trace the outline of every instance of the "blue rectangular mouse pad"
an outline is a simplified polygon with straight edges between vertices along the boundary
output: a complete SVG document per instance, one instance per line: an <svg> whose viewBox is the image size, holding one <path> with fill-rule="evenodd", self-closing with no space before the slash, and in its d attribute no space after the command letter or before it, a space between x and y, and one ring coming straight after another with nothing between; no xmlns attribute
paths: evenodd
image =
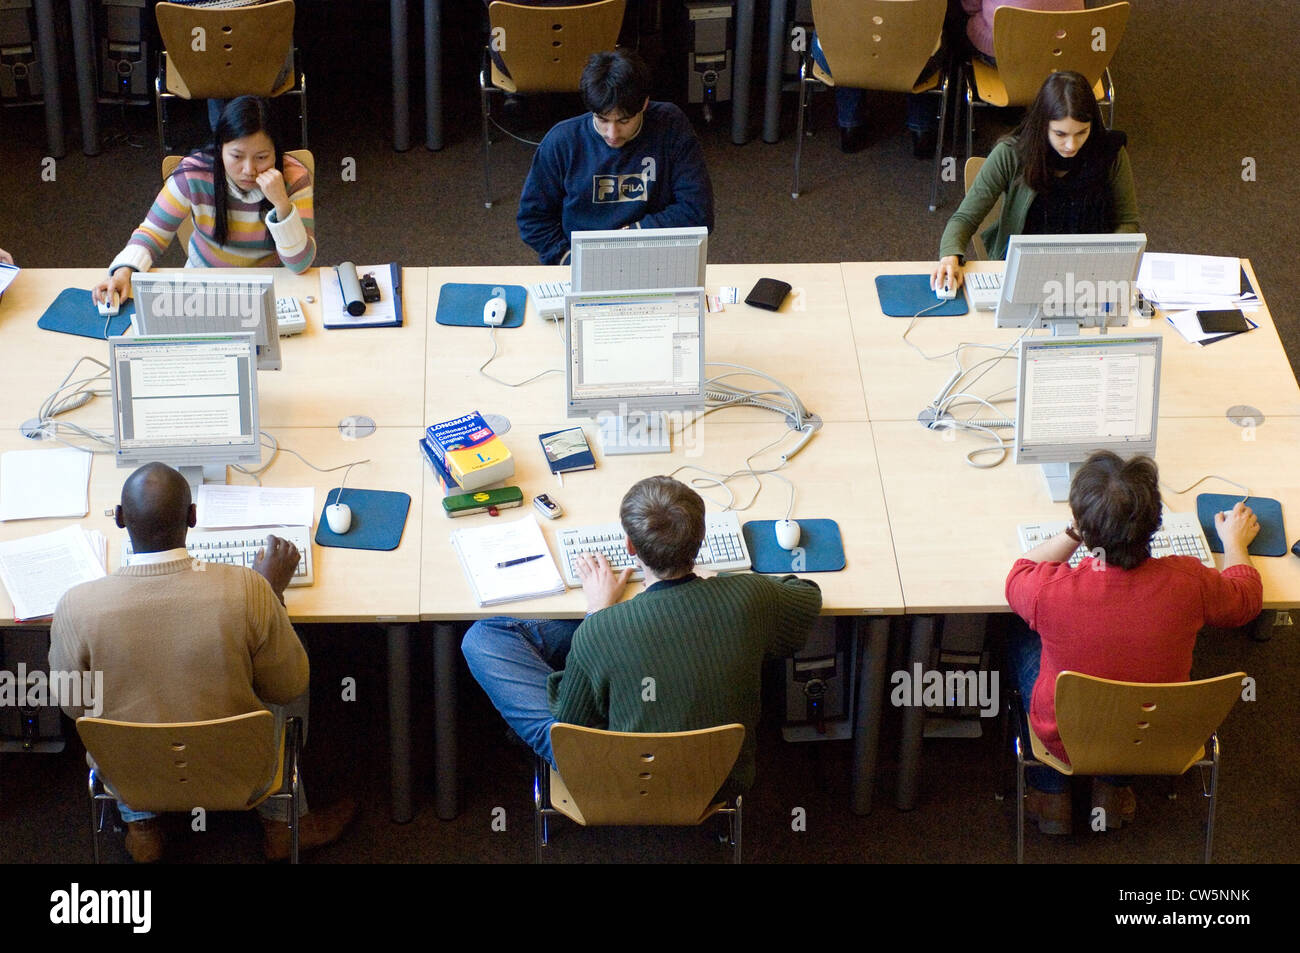
<svg viewBox="0 0 1300 953"><path fill-rule="evenodd" d="M122 336L130 325L135 309L134 299L129 299L122 304L117 315L108 320L100 315L89 290L77 288L68 288L61 292L38 320L38 328L103 340L108 336ZM108 335L104 334L106 321L108 325Z"/></svg>
<svg viewBox="0 0 1300 953"><path fill-rule="evenodd" d="M341 501L352 509L352 522L348 533L339 536L329 529L324 506L319 516L315 541L318 545L328 547L391 551L400 544L411 500L408 494L401 492L345 488L339 493L338 488L332 488L326 493L325 506Z"/></svg>
<svg viewBox="0 0 1300 953"><path fill-rule="evenodd" d="M436 323L450 326L489 327L483 323L483 306L494 296L493 292L498 289L504 290L507 307L507 316L501 327L508 328L518 327L523 323L528 291L521 285L448 283L441 285L436 313Z"/></svg>
<svg viewBox="0 0 1300 953"><path fill-rule="evenodd" d="M1276 499L1251 496L1244 501L1253 510L1260 522L1260 531L1248 548L1248 554L1262 556L1284 556L1288 550L1280 502ZM1212 494L1207 493L1196 496L1197 515L1212 552L1223 553L1223 546L1215 526L1215 514L1220 511L1229 510L1242 500L1242 494Z"/></svg>
<svg viewBox="0 0 1300 953"><path fill-rule="evenodd" d="M911 318L924 310L924 316L959 316L969 313L964 292L959 292L953 300L941 301L930 286L930 275L879 275L875 280L877 294L883 311L886 316Z"/></svg>
<svg viewBox="0 0 1300 953"><path fill-rule="evenodd" d="M792 551L783 550L776 540L773 520L757 520L743 523L742 530L755 572L773 574L840 571L845 568L846 563L840 531L837 523L830 519L799 519L801 536L797 547Z"/></svg>

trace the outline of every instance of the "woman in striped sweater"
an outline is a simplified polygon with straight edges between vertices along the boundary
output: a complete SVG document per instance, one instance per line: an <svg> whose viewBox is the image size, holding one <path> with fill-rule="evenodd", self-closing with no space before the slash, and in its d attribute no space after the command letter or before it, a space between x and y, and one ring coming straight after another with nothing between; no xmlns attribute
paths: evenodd
<svg viewBox="0 0 1300 953"><path fill-rule="evenodd" d="M186 216L192 218L195 228L189 243L187 267L287 267L297 273L310 268L315 256L313 190L310 174L302 164L282 154L272 135L268 101L245 95L229 101L217 123L213 147L186 156L166 182L148 214L110 266L108 278L92 289L95 301L128 298L131 272L148 270L166 250Z"/></svg>

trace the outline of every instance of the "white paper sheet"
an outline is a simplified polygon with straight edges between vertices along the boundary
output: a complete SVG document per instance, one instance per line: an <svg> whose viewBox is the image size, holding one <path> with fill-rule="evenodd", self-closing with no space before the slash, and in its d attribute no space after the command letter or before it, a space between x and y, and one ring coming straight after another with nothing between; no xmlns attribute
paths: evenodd
<svg viewBox="0 0 1300 953"><path fill-rule="evenodd" d="M88 512L88 484L93 454L74 448L50 448L46 449L6 452L0 455L0 520L10 520L55 517L84 517Z"/></svg>
<svg viewBox="0 0 1300 953"><path fill-rule="evenodd" d="M315 513L314 487L288 488L205 484L200 487L197 501L198 511L198 526L208 528L227 528L272 525L294 525L312 527Z"/></svg>
<svg viewBox="0 0 1300 953"><path fill-rule="evenodd" d="M484 606L564 592L565 587L536 518L526 516L513 521L494 520L486 525L457 531L452 534L451 541L459 556L472 590L480 605ZM499 564L531 556L542 557L503 567Z"/></svg>
<svg viewBox="0 0 1300 953"><path fill-rule="evenodd" d="M0 579L14 605L15 622L52 615L62 594L74 585L105 576L105 570L86 532L77 524L49 533L0 543Z"/></svg>

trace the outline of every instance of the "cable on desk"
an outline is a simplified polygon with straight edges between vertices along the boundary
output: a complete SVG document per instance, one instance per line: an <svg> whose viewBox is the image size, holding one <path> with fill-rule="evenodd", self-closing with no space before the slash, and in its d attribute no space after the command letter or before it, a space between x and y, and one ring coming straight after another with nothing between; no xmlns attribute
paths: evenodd
<svg viewBox="0 0 1300 953"><path fill-rule="evenodd" d="M563 369L555 368L544 370L525 379L514 383L506 381L487 372L485 368L496 359L498 352L498 346L495 336L496 326L489 326L490 338L492 342L492 354L479 366L478 371L481 375L494 382L513 388L523 386L552 373L563 373ZM559 334L559 321L552 322L556 327L557 334ZM561 341L564 342L564 336L560 335Z"/></svg>
<svg viewBox="0 0 1300 953"><path fill-rule="evenodd" d="M369 458L342 464L331 467L318 467L296 451L288 447L281 447L277 439L272 435L264 431L259 430L259 442L261 446L270 448L272 452L270 459L265 463L255 468L250 468L240 465L232 465L232 469L243 474L253 477L258 486L262 485L262 475L273 466L282 450L293 455L310 468L318 472L327 473L354 466L370 462Z"/></svg>
<svg viewBox="0 0 1300 953"><path fill-rule="evenodd" d="M93 357L81 356L73 365L56 389L41 402L37 411L35 431L62 444L95 453L110 453L114 444L112 436L68 422L54 420L58 415L83 405L95 396L107 396L111 391L92 386L108 377L109 365ZM72 443L59 436L60 432L66 432L98 444L100 448L89 448ZM72 379L84 361L100 366L100 371L88 377Z"/></svg>

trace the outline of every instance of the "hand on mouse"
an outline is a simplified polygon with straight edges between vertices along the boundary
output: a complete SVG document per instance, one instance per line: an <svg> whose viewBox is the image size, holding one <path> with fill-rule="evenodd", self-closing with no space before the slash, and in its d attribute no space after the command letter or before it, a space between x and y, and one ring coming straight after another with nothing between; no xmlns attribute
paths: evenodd
<svg viewBox="0 0 1300 953"><path fill-rule="evenodd" d="M1243 502L1238 502L1231 511L1215 513L1215 526L1224 547L1225 559L1225 566L1235 564L1231 557L1237 557L1236 562L1247 562L1247 548L1260 531L1260 525L1255 513Z"/></svg>
<svg viewBox="0 0 1300 953"><path fill-rule="evenodd" d="M954 292L960 289L964 281L962 268L957 255L942 257L931 273L931 286L933 290L937 290L948 284Z"/></svg>
<svg viewBox="0 0 1300 953"><path fill-rule="evenodd" d="M120 305L128 299L130 292L132 269L125 266L116 269L111 277L92 287L92 298L96 304L103 302L110 302L115 294Z"/></svg>
<svg viewBox="0 0 1300 953"><path fill-rule="evenodd" d="M579 553L576 562L576 570L586 596L588 615L613 605L620 601L621 596L633 570L629 566L615 573L605 556L597 553Z"/></svg>
<svg viewBox="0 0 1300 953"><path fill-rule="evenodd" d="M273 535L268 535L264 548L258 551L252 568L265 577L278 597L283 602L283 593L292 579L300 558L299 550L291 542Z"/></svg>

